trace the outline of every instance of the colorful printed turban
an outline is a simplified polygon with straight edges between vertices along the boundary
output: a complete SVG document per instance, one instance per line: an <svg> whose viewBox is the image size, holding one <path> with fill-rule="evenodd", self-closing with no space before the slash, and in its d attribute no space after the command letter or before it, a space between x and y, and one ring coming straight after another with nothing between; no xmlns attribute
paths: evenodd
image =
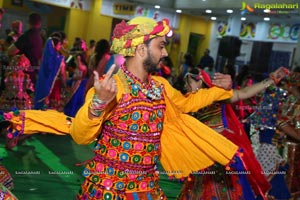
<svg viewBox="0 0 300 200"><path fill-rule="evenodd" d="M140 44L142 44L148 40L158 36L164 36L168 34L171 30L168 19L164 19L158 22L150 18L144 17L136 17L126 23L124 20L121 23L117 24L113 32L112 42L111 49L114 53L123 55L124 56L134 56L136 47Z"/></svg>

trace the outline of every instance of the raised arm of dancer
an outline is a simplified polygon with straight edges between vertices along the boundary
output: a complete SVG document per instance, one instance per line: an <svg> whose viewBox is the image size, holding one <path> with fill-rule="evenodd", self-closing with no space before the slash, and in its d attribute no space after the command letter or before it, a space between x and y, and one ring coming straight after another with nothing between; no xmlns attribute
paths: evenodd
<svg viewBox="0 0 300 200"><path fill-rule="evenodd" d="M236 88L233 93L233 97L230 100L231 103L233 103L239 100L242 100L247 99L254 96L267 88L273 84L275 84L274 80L270 78L268 78L264 80L251 86L246 87L240 90L236 90ZM277 77L277 80L280 80L286 76L285 69L284 67L281 67L271 74L276 77Z"/></svg>

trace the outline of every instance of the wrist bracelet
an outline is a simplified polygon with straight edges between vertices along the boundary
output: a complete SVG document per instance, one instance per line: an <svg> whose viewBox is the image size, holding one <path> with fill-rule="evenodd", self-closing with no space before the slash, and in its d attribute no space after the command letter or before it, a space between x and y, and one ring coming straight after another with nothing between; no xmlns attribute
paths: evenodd
<svg viewBox="0 0 300 200"><path fill-rule="evenodd" d="M263 80L262 82L264 86L265 90L266 89L272 85L272 83L268 83L269 80L272 80L268 78L268 79ZM273 81L274 81L274 80L273 79Z"/></svg>
<svg viewBox="0 0 300 200"><path fill-rule="evenodd" d="M99 99L97 94L94 94L92 101L93 102L96 104L106 104L106 102L100 99Z"/></svg>
<svg viewBox="0 0 300 200"><path fill-rule="evenodd" d="M300 129L300 121L296 121L295 125L295 129Z"/></svg>
<svg viewBox="0 0 300 200"><path fill-rule="evenodd" d="M98 97L95 93L93 97L93 98L89 106L89 110L92 115L96 117L99 117L105 109L107 105L108 104L104 101L98 98Z"/></svg>
<svg viewBox="0 0 300 200"><path fill-rule="evenodd" d="M91 102L91 105L93 109L98 109L96 110L103 109L103 107L106 107L107 103L104 101L98 98L98 97L95 93Z"/></svg>
<svg viewBox="0 0 300 200"><path fill-rule="evenodd" d="M100 117L100 116L103 112L103 110L98 110L92 109L90 106L89 109L90 114L96 117Z"/></svg>
<svg viewBox="0 0 300 200"><path fill-rule="evenodd" d="M107 105L108 104L96 104L92 102L91 102L89 107L94 110L104 110Z"/></svg>
<svg viewBox="0 0 300 200"><path fill-rule="evenodd" d="M106 104L103 104L103 107L99 107L95 108L94 107L92 103L92 101L89 106L89 111L93 116L98 117L102 114L106 106Z"/></svg>

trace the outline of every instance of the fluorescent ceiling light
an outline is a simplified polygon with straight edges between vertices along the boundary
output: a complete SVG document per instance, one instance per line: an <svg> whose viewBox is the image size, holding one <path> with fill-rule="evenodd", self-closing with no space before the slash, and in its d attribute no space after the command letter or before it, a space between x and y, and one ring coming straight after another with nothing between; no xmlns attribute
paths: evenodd
<svg viewBox="0 0 300 200"><path fill-rule="evenodd" d="M270 18L269 17L265 17L264 20L265 21L270 21Z"/></svg>
<svg viewBox="0 0 300 200"><path fill-rule="evenodd" d="M158 5L153 6L157 9L160 9L160 6Z"/></svg>
<svg viewBox="0 0 300 200"><path fill-rule="evenodd" d="M211 20L216 20L217 18L218 17L213 17L215 16L211 17Z"/></svg>
<svg viewBox="0 0 300 200"><path fill-rule="evenodd" d="M225 11L228 13L233 13L233 10L229 9Z"/></svg>
<svg viewBox="0 0 300 200"><path fill-rule="evenodd" d="M177 9L176 12L177 13L182 13L182 10Z"/></svg>
<svg viewBox="0 0 300 200"><path fill-rule="evenodd" d="M207 10L209 9L205 10L206 13L212 13L212 10Z"/></svg>
<svg viewBox="0 0 300 200"><path fill-rule="evenodd" d="M246 17L241 17L241 20L244 21L246 20Z"/></svg>

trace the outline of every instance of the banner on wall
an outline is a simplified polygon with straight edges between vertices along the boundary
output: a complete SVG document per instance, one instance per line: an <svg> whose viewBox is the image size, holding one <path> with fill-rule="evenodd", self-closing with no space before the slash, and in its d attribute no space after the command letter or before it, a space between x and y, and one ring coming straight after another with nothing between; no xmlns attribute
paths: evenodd
<svg viewBox="0 0 300 200"><path fill-rule="evenodd" d="M222 37L226 35L227 34L228 24L227 22L219 22L217 26L217 37Z"/></svg>
<svg viewBox="0 0 300 200"><path fill-rule="evenodd" d="M256 30L256 23L250 22L242 22L240 32L240 38L248 39L252 39L255 38Z"/></svg>
<svg viewBox="0 0 300 200"><path fill-rule="evenodd" d="M33 0L31 1L42 3L56 6L60 7L69 8L73 8L82 10L86 11L90 10L92 0Z"/></svg>
<svg viewBox="0 0 300 200"><path fill-rule="evenodd" d="M136 9L136 5L131 3L114 3L113 6L113 12L114 14L127 15L134 15Z"/></svg>
<svg viewBox="0 0 300 200"><path fill-rule="evenodd" d="M243 39L253 39L255 38L256 30L256 23L250 22L243 22L241 23L240 34L240 38ZM228 23L223 21L217 24L217 37L223 37L227 35L228 35L229 30Z"/></svg>
<svg viewBox="0 0 300 200"><path fill-rule="evenodd" d="M272 25L271 23L268 32L268 39L279 41L297 41L298 39L298 34L300 30L300 24L289 24L273 23Z"/></svg>
<svg viewBox="0 0 300 200"><path fill-rule="evenodd" d="M169 17L165 16L168 14L157 11L159 10L149 9L142 6L138 6L136 10L135 16L143 16L155 19L156 20L161 20L163 18L169 18L170 20L170 15Z"/></svg>
<svg viewBox="0 0 300 200"><path fill-rule="evenodd" d="M239 34L240 39L244 39L256 41L257 40L261 41L262 40L267 41L286 42L290 42L294 43L297 42L300 29L300 23L291 24L277 23L272 23L270 24L257 22L259 23L249 22L242 22L240 32L240 36ZM219 21L221 22L217 22L217 38L221 38L227 35L228 35L228 23L223 21Z"/></svg>
<svg viewBox="0 0 300 200"><path fill-rule="evenodd" d="M135 9L134 12L129 12L133 7L128 5L133 5L131 4L124 4L123 3L121 7L118 7L118 11L116 13L116 9L115 5L120 5L122 4L118 4L111 2L113 1L106 0L102 0L102 4L100 12L100 14L116 18L128 20L138 16L142 16L152 18L159 21L163 19L164 18L168 18L170 22L170 25L174 28L178 28L179 24L179 15L175 13L164 11L148 8L144 6L139 5L135 5ZM119 11L121 10L129 10L127 11Z"/></svg>

